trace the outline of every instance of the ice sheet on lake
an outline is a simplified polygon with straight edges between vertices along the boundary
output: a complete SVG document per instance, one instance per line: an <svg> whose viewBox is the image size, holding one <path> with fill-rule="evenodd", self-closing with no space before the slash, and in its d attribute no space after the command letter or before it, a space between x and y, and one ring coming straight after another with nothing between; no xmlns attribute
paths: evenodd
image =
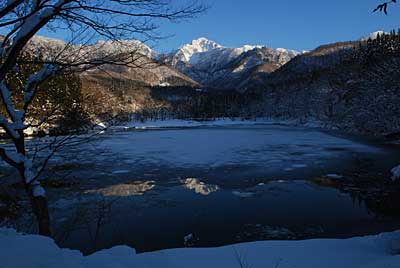
<svg viewBox="0 0 400 268"><path fill-rule="evenodd" d="M165 164L179 167L202 166L216 167L228 164L245 164L274 167L279 167L281 171L286 168L303 168L311 165L319 160L337 159L344 155L349 155L355 152L362 153L380 153L380 149L346 139L333 136L318 131L292 127L276 126L263 126L239 127L185 129L136 132L136 131L117 133L102 141L100 146L124 158L125 162L129 160L138 164L143 163L158 165Z"/></svg>

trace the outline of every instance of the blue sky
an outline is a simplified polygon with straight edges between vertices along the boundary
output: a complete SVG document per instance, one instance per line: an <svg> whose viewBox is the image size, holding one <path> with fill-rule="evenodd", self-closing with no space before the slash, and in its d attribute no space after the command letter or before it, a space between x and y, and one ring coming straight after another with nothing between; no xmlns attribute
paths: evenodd
<svg viewBox="0 0 400 268"><path fill-rule="evenodd" d="M266 45L274 48L281 47L302 50L312 49L320 45L337 41L353 40L376 30L389 30L400 27L400 4L391 6L388 17L383 14L372 13L373 8L381 2L377 0L334 0L330 1L312 0L249 0L245 1L229 0L209 0L205 2L211 6L207 13L196 19L176 24L163 25L160 30L166 34L174 34L174 37L164 40L159 44L160 50L169 50L198 37L204 36L226 46L234 47L246 44L255 44Z"/></svg>
<svg viewBox="0 0 400 268"><path fill-rule="evenodd" d="M201 0L210 6L209 10L198 18L177 23L163 23L158 31L165 36L172 35L172 37L162 40L152 47L161 52L166 52L177 48L199 37L206 37L228 47L237 47L245 44L258 45L264 45L274 48L280 47L299 50L310 50L320 45L340 41L355 40L371 32L378 30L387 30L400 28L400 2L396 5L391 5L388 16L378 13L372 13L373 8L384 0L333 0L329 1L313 0L249 0L245 1L233 0ZM42 31L41 35L59 38L63 38L63 32L53 33Z"/></svg>

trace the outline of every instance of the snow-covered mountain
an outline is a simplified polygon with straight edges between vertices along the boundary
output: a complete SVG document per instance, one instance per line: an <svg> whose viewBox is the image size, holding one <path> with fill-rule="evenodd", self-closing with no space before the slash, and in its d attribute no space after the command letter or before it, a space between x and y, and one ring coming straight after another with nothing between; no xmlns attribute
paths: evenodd
<svg viewBox="0 0 400 268"><path fill-rule="evenodd" d="M380 30L378 31L376 31L369 34L360 38L360 41L368 41L369 39L373 40L377 38L378 35L382 36L383 35L388 34L387 32Z"/></svg>
<svg viewBox="0 0 400 268"><path fill-rule="evenodd" d="M136 59L135 64L144 66L146 68L134 68L117 65L110 65L102 66L101 70L94 69L80 74L80 76L86 80L92 80L106 70L109 77L118 77L127 81L137 81L150 86L169 85L173 86L178 85L191 85L195 86L196 82L187 77L172 67L167 65L156 62L157 53L145 44L137 40L103 41L99 41L90 45L70 45L61 40L40 36L36 36L31 39L25 49L33 55L40 55L48 59L54 59L56 56L58 60L66 60L73 55L73 57L80 57L85 59L96 58L106 58L128 53L134 53Z"/></svg>
<svg viewBox="0 0 400 268"><path fill-rule="evenodd" d="M67 58L73 55L74 57L81 56L79 57L94 58L105 57L115 55L134 52L134 53L153 59L157 56L157 53L145 44L137 40L102 41L99 41L93 44L87 45L66 44L63 40L45 37L43 36L34 36L29 42L26 49L35 55L41 54L43 57L50 58L57 57L58 59Z"/></svg>
<svg viewBox="0 0 400 268"><path fill-rule="evenodd" d="M143 43L137 40L122 40L118 41L98 41L93 45L85 47L90 53L94 53L99 57L107 55L130 53L134 52L152 59L156 58L157 53L150 48L150 47Z"/></svg>
<svg viewBox="0 0 400 268"><path fill-rule="evenodd" d="M211 40L202 37L192 41L191 44L184 45L179 49L171 53L171 64L177 64L178 62L182 62L194 65L205 66L203 65L223 64L228 62L238 56L244 52L248 51L260 46L252 46L246 45L242 47L238 48L227 48Z"/></svg>
<svg viewBox="0 0 400 268"><path fill-rule="evenodd" d="M146 71L121 69L123 78L129 73L135 79L141 78L145 84L156 86L159 81L161 85L165 85L166 81L177 81L173 77L178 77L180 81L184 80L193 85L199 84L204 87L219 89L229 89L244 90L241 86L253 73L270 73L284 65L302 52L280 48L274 49L263 46L246 45L235 48L226 47L204 37L197 39L166 55L161 55L142 42L136 40L102 41L87 45L68 44L61 40L36 35L27 45L27 50L34 55L41 55L49 59L68 60L72 57L82 57L86 59L102 57L108 57L133 52L140 57L139 62L147 61L155 68L146 68ZM163 67L157 66L159 62ZM106 69L116 69L111 67Z"/></svg>
<svg viewBox="0 0 400 268"><path fill-rule="evenodd" d="M237 89L238 83L241 79L253 69L259 65L270 64L270 72L275 70L289 61L294 57L300 54L300 52L280 48L275 50L264 46L256 45L258 46L247 45L236 48L225 47L215 42L202 37L193 41L189 44L184 45L179 49L164 57L166 62L204 86L222 89Z"/></svg>
<svg viewBox="0 0 400 268"><path fill-rule="evenodd" d="M203 37L192 41L192 43L190 44L183 45L181 48L176 51L172 53L172 58L173 64L177 64L176 63L181 61L182 62L194 63L196 60L196 55L215 49L222 48L222 46L213 41L207 39Z"/></svg>
<svg viewBox="0 0 400 268"><path fill-rule="evenodd" d="M44 52L49 55L49 54L54 53L59 53L61 50L65 48L66 44L63 40L52 38L41 36L35 36L29 41L28 45L28 49L35 52Z"/></svg>

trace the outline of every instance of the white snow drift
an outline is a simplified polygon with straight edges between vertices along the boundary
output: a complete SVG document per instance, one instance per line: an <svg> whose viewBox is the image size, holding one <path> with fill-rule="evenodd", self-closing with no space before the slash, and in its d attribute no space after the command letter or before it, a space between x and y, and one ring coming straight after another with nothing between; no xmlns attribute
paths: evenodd
<svg viewBox="0 0 400 268"><path fill-rule="evenodd" d="M249 267L258 268L272 267L287 268L393 268L399 267L400 256L393 253L399 245L395 243L400 240L400 231L391 233L381 234L377 236L361 237L341 240L337 239L321 239L301 241L271 241L248 243L218 248L188 249L182 249L164 250L150 253L136 254L134 249L124 246L115 247L111 249L101 251L86 257L77 251L66 249L60 249L50 238L32 235L21 235L10 229L0 229L0 268L19 268L23 267L38 268L111 268L139 267L154 268L182 268L186 267L197 268Z"/></svg>

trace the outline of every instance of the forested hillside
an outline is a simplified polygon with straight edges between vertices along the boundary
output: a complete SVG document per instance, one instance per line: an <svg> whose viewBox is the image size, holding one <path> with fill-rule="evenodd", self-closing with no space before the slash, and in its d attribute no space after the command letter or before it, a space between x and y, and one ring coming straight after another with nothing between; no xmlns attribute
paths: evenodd
<svg viewBox="0 0 400 268"><path fill-rule="evenodd" d="M251 82L249 93L262 95L262 104L264 108L264 115L285 119L292 118L301 120L305 122L316 120L322 121L346 131L377 135L389 135L400 131L400 35L392 31L392 34L379 35L373 40L357 42L340 43L321 47L309 53L297 57L281 68L269 75L262 77L255 77Z"/></svg>

